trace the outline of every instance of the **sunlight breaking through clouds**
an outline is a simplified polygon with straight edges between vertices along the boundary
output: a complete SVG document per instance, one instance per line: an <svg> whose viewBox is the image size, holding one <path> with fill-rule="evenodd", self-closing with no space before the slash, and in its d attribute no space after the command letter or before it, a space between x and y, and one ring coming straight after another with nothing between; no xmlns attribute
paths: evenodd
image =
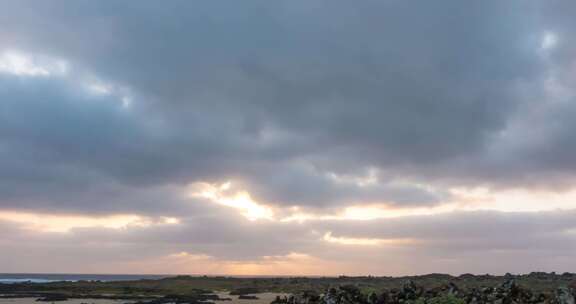
<svg viewBox="0 0 576 304"><path fill-rule="evenodd" d="M226 182L222 184L218 185L206 183L196 183L191 186L191 197L198 197L207 199L218 204L239 210L241 214L251 221L254 221L263 219L270 220L274 219L274 213L272 208L260 204L254 201L247 191L239 190L240 191L231 190L231 182Z"/></svg>
<svg viewBox="0 0 576 304"><path fill-rule="evenodd" d="M485 188L454 188L450 190L454 198L441 204L424 207L395 207L382 204L360 204L345 206L329 212L323 210L317 211L301 208L297 206L281 207L273 207L254 201L248 191L234 188L232 182L226 182L221 184L197 183L190 186L190 196L203 198L215 203L238 210L243 216L252 221L267 220L288 223L294 222L299 223L310 221L369 221L381 219L420 216L430 216L450 213L460 211L485 211L514 212L534 212L576 208L576 191L567 191L560 193L545 191L506 190L496 191ZM546 204L542 204L545 200Z"/></svg>
<svg viewBox="0 0 576 304"><path fill-rule="evenodd" d="M213 184L201 182L190 185L189 197L197 197L207 199L217 204L236 209L245 217L252 221L260 220L264 219L288 223L291 222L297 222L302 223L307 221L324 220L338 220L361 221L407 216L440 214L456 210L456 205L452 203L441 204L436 206L424 207L391 207L386 205L362 204L341 207L329 213L324 210L314 212L303 209L297 206L279 207L280 206L272 207L255 201L247 190L240 189L236 189L231 181L219 184Z"/></svg>

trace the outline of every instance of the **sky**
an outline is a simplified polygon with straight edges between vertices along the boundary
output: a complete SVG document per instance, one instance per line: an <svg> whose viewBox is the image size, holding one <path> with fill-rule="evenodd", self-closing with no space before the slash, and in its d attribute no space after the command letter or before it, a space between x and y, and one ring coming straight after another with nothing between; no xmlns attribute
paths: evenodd
<svg viewBox="0 0 576 304"><path fill-rule="evenodd" d="M432 273L525 273L533 271L576 271L576 2L569 0L485 0L481 1L343 0L152 1L6 0L0 2L0 272L279 275L406 275Z"/></svg>

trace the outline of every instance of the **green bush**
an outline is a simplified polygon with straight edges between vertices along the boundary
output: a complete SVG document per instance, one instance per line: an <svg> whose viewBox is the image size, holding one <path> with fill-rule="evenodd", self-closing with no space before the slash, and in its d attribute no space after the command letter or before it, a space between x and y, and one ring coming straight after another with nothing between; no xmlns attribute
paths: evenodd
<svg viewBox="0 0 576 304"><path fill-rule="evenodd" d="M424 298L418 298L420 299L407 301L404 303L409 304L426 304L426 300L425 302Z"/></svg>
<svg viewBox="0 0 576 304"><path fill-rule="evenodd" d="M437 297L426 300L424 298L420 298L416 300L405 302L408 304L465 304L465 300L454 297L456 296L450 295L445 295L443 296Z"/></svg>
<svg viewBox="0 0 576 304"><path fill-rule="evenodd" d="M445 296L437 297L432 299L427 303L432 304L465 304L465 301L462 299L456 298L455 296L451 295L447 295Z"/></svg>

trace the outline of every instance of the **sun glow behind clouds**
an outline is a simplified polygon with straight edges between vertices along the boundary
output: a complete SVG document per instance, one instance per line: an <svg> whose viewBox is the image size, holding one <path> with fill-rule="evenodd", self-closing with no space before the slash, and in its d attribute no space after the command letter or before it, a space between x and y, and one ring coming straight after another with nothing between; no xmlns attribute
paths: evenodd
<svg viewBox="0 0 576 304"><path fill-rule="evenodd" d="M337 269L335 264L308 254L297 252L290 252L284 255L277 255L263 256L255 259L247 260L235 260L221 259L205 254L185 251L181 251L157 258L137 261L133 263L124 263L118 266L123 272L136 273L142 272L146 273L153 272L158 272L173 274L181 274L184 272L191 274L203 274L248 275L316 275L320 273L326 273L326 269L331 269L335 271ZM340 273L336 272L330 274L335 275Z"/></svg>
<svg viewBox="0 0 576 304"><path fill-rule="evenodd" d="M334 210L320 210L308 209L297 206L269 206L263 203L255 201L247 190L235 188L231 182L213 184L201 182L192 184L188 196L203 198L220 205L236 209L245 217L252 221L264 219L287 223L303 223L309 221L368 221L381 219L417 216L431 216L462 211L481 211L479 210L506 212L532 212L549 211L559 209L576 209L576 189L559 193L549 191L505 190L497 190L485 188L451 188L451 199L439 204L435 204L428 206L401 206L381 204L371 204L360 202L351 203L346 207ZM332 238L331 240L337 242L348 242Z"/></svg>
<svg viewBox="0 0 576 304"><path fill-rule="evenodd" d="M192 187L191 196L204 198L216 203L222 205L240 210L241 214L252 221L263 219L272 220L274 217L274 213L271 208L255 202L247 191L236 191L232 193L231 186L232 186L231 182L227 182L220 185L205 183L196 183L191 186Z"/></svg>
<svg viewBox="0 0 576 304"><path fill-rule="evenodd" d="M429 215L453 211L455 210L455 204L445 204L431 207L413 208L395 208L382 205L364 205L360 204L347 207L336 213L326 214L311 213L303 211L297 206L290 207L284 210L276 209L276 211L284 211L276 214L273 208L260 203L253 200L249 192L241 189L233 189L231 181L221 184L199 183L195 183L191 185L190 196L204 198L218 204L239 210L241 214L250 220L254 221L263 219L284 222L303 222L313 220L371 220L404 216Z"/></svg>

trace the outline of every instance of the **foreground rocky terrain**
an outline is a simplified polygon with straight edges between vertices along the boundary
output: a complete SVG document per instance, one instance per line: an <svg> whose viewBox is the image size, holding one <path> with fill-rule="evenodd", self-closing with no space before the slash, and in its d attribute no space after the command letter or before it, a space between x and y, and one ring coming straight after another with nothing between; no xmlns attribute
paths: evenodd
<svg viewBox="0 0 576 304"><path fill-rule="evenodd" d="M400 288L396 288L379 292L363 293L361 289L353 285L348 285L330 288L325 292L320 294L313 291L309 291L285 297L279 297L271 304L398 304L402 303L407 304L462 304L466 303L475 304L538 304L542 303L551 304L576 304L576 292L573 287L565 286L559 287L552 292L536 292L518 285L512 278L499 286L461 289L455 284L451 282L443 286L427 289L410 281Z"/></svg>
<svg viewBox="0 0 576 304"><path fill-rule="evenodd" d="M101 281L83 281L67 282L0 284L0 298L36 298L40 301L53 302L69 299L111 299L142 304L208 304L232 300L220 294L226 290L230 296L234 295L242 303L250 304L264 292L281 294L271 304L437 304L448 303L461 304L465 303L480 304L490 303L499 304L575 304L576 274L568 273L561 274L534 272L526 275L510 275L500 276L467 274L458 276L439 274L405 277L301 277L257 278L180 276L161 279L105 282Z"/></svg>

